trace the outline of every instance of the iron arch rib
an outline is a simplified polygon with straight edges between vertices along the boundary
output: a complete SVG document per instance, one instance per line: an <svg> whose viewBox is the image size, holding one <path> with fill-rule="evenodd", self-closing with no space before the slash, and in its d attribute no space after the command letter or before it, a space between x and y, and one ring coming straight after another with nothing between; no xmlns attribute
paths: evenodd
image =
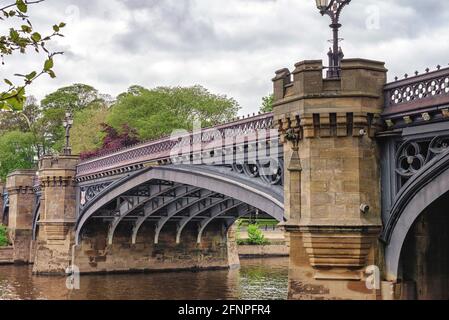
<svg viewBox="0 0 449 320"><path fill-rule="evenodd" d="M203 170L197 166L186 166L182 165L170 166L147 168L134 175L130 176L119 183L115 183L103 191L79 216L76 228L76 244L80 244L80 235L84 225L96 212L130 190L148 182L153 180L168 181L180 185L187 185L195 188L208 190L215 193L240 201L269 214L279 221L284 221L283 199L273 193L270 187L264 187L232 179L228 177Z"/></svg>
<svg viewBox="0 0 449 320"><path fill-rule="evenodd" d="M449 152L447 152L430 162L419 172L408 181L398 195L394 204L391 210L390 216L384 227L381 238L386 244L385 250L386 270L388 277L394 280L398 274L399 262L403 244L409 231L420 214L431 204L449 191Z"/></svg>
<svg viewBox="0 0 449 320"><path fill-rule="evenodd" d="M223 199L211 199L206 203L202 204L198 204L198 206L192 207L189 212L189 215L182 219L178 224L177 232L176 237L176 243L179 244L181 238L182 232L189 222L193 219L199 216L204 213L210 209L214 208L214 207L230 200L230 198L227 198Z"/></svg>

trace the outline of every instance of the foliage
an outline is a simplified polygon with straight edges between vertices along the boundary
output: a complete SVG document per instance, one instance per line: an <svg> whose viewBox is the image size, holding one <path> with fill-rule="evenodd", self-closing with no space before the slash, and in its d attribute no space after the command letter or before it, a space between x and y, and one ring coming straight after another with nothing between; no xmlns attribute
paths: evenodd
<svg viewBox="0 0 449 320"><path fill-rule="evenodd" d="M0 109L15 111L21 111L26 100L25 89L28 86L41 76L47 74L52 78L56 77L54 70L54 56L62 53L60 52L52 52L47 49L47 43L57 36L63 36L59 31L66 26L64 22L60 23L53 26L52 32L47 35L43 35L35 30L27 14L30 5L37 4L45 0L37 0L33 1L29 0L11 0L11 4L3 4L0 8L0 20L4 21L8 20L10 27L6 34L0 34L0 53L2 60L2 65L6 64L3 59L7 56L11 56L17 53L26 54L28 50L33 50L38 53L44 53L46 56L41 69L21 74L15 74L15 76L22 79L23 83L19 85L14 84L12 80L8 79L3 79L6 85L6 89L0 89Z"/></svg>
<svg viewBox="0 0 449 320"><path fill-rule="evenodd" d="M136 131L125 124L123 126L121 132L118 131L114 128L106 124L102 124L104 136L101 148L94 151L87 152L81 153L81 159L86 159L100 155L112 151L135 144L139 142Z"/></svg>
<svg viewBox="0 0 449 320"><path fill-rule="evenodd" d="M0 247L6 246L9 245L8 234L7 228L3 225L0 224Z"/></svg>
<svg viewBox="0 0 449 320"><path fill-rule="evenodd" d="M104 129L104 124L109 113L109 108L104 105L100 106L92 106L74 113L74 124L71 131L71 138L72 152L75 154L83 154L90 151L101 149L106 133L102 130Z"/></svg>
<svg viewBox="0 0 449 320"><path fill-rule="evenodd" d="M251 224L247 226L248 239L238 239L237 243L240 245L265 245L269 244L269 242L265 237L263 233L260 229L260 228L259 224L255 223L257 224Z"/></svg>
<svg viewBox="0 0 449 320"><path fill-rule="evenodd" d="M26 133L18 131L12 131L6 133L0 137L0 179L4 180L9 173L17 169L29 169L35 167L35 156L36 154L34 137L32 133L28 132Z"/></svg>
<svg viewBox="0 0 449 320"><path fill-rule="evenodd" d="M260 109L261 112L264 113L272 112L273 110L274 95L272 94L268 96L262 98L262 105Z"/></svg>
<svg viewBox="0 0 449 320"><path fill-rule="evenodd" d="M62 125L66 111L69 110L76 112L89 108L93 110L103 108L106 106L106 102L96 89L88 85L82 84L76 84L61 88L52 93L48 94L41 102L42 116L37 125L45 136L45 144L48 149L59 152L63 147L64 143L65 131ZM85 127L86 123L83 124Z"/></svg>
<svg viewBox="0 0 449 320"><path fill-rule="evenodd" d="M176 129L181 129L192 130L194 120L198 119L203 127L215 125L230 120L235 117L239 109L238 103L233 99L223 95L212 94L208 90L201 86L185 87L159 87L151 90L137 86L133 86L126 93L119 95L116 104L112 106L111 113L106 120L108 124L118 130L122 129L123 125L128 125L137 131L139 139L143 140L156 138L169 134Z"/></svg>

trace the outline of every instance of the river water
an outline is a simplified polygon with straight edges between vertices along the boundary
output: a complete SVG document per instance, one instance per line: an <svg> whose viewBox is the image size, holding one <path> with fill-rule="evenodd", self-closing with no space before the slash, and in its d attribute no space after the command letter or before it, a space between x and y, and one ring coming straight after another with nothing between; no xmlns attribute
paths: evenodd
<svg viewBox="0 0 449 320"><path fill-rule="evenodd" d="M33 276L30 266L0 266L0 299L34 299L67 300L106 300L110 299L121 300L220 300L235 299L252 300L256 299L265 300L278 300L287 299L288 258L268 258L264 259L241 259L241 268L233 270L224 270L193 272L183 272L113 275L81 275L79 290L67 290L65 277L55 277Z"/></svg>

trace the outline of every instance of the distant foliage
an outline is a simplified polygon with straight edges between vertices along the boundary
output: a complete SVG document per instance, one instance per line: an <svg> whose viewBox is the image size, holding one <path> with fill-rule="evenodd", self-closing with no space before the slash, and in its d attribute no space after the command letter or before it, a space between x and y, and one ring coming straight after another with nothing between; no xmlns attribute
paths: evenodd
<svg viewBox="0 0 449 320"><path fill-rule="evenodd" d="M118 96L116 104L112 106L110 115L108 116L107 123L120 131L123 125L128 125L136 130L139 138L145 140L158 138L162 136L171 134L173 130L180 129L191 130L193 127L194 120L199 120L204 128L229 121L235 117L239 109L239 105L235 100L224 95L211 94L207 89L201 86L185 87L160 87L152 89L148 89L138 86L132 86L127 92Z"/></svg>
<svg viewBox="0 0 449 320"><path fill-rule="evenodd" d="M9 245L8 234L8 232L6 227L0 224L0 247L7 246Z"/></svg>
<svg viewBox="0 0 449 320"><path fill-rule="evenodd" d="M35 156L36 154L34 137L32 133L28 132L12 131L0 136L0 180L4 181L7 175L11 172L18 169L30 169L36 166Z"/></svg>
<svg viewBox="0 0 449 320"><path fill-rule="evenodd" d="M102 146L98 149L94 151L85 152L80 155L82 160L88 159L94 157L120 149L125 147L130 146L139 142L136 131L132 129L126 124L122 126L121 132L119 132L114 128L106 124L102 124L103 129L102 130L105 135L103 139Z"/></svg>
<svg viewBox="0 0 449 320"><path fill-rule="evenodd" d="M268 96L262 98L262 105L260 109L261 112L264 113L272 112L273 110L274 95L272 94Z"/></svg>

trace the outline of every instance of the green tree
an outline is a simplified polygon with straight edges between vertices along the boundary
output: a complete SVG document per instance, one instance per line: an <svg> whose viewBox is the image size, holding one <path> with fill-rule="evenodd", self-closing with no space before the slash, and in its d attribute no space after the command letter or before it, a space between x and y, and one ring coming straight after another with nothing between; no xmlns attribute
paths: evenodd
<svg viewBox="0 0 449 320"><path fill-rule="evenodd" d="M269 243L269 242L265 237L263 233L260 229L258 224L251 224L247 226L248 238L246 241L248 245L265 245Z"/></svg>
<svg viewBox="0 0 449 320"><path fill-rule="evenodd" d="M4 134L0 137L0 179L4 180L9 173L17 169L29 169L35 167L35 158L36 154L34 136L33 134L29 132L12 131Z"/></svg>
<svg viewBox="0 0 449 320"><path fill-rule="evenodd" d="M133 86L126 93L119 95L116 103L112 106L110 114L107 119L107 123L118 130L122 130L124 125L128 125L137 131L139 139L150 139L169 134L176 129L192 129L194 120L199 119L203 127L214 125L228 121L235 117L239 109L239 105L235 100L224 95L211 94L208 90L201 86L185 87L160 87L153 89L148 89L138 86Z"/></svg>
<svg viewBox="0 0 449 320"><path fill-rule="evenodd" d="M0 34L0 53L2 60L2 65L5 65L5 57L13 55L17 53L26 54L29 50L33 50L38 53L42 53L46 56L44 61L40 70L30 71L23 74L16 73L15 76L22 79L22 84L18 85L13 83L11 79L4 79L4 85L0 90L0 109L15 111L21 111L26 100L25 93L25 88L42 75L47 74L53 78L57 76L53 70L54 64L54 56L62 52L52 52L48 50L46 44L56 36L64 36L59 32L65 25L65 23L60 23L53 26L52 32L47 35L43 35L35 30L27 14L30 5L37 4L45 0L37 0L33 1L29 0L11 0L9 4L3 3L0 7L0 19L5 23L5 27L1 30L9 29L5 34Z"/></svg>
<svg viewBox="0 0 449 320"><path fill-rule="evenodd" d="M260 109L260 112L265 113L272 112L273 110L274 95L272 94L262 98L262 105Z"/></svg>
<svg viewBox="0 0 449 320"><path fill-rule="evenodd" d="M41 101L42 115L37 124L44 137L47 152L51 150L58 152L63 148L64 142L65 131L62 125L66 111L70 110L76 114L78 112L88 108L93 109L103 108L107 104L102 95L96 89L91 86L83 84L76 84L61 88L49 94ZM82 123L87 128L86 123Z"/></svg>
<svg viewBox="0 0 449 320"><path fill-rule="evenodd" d="M105 105L101 105L100 107L94 106L78 111L74 115L74 123L71 134L72 151L76 154L80 154L86 152L95 150L101 147L105 134L103 130L103 125L106 121L106 119L109 114L109 108Z"/></svg>

